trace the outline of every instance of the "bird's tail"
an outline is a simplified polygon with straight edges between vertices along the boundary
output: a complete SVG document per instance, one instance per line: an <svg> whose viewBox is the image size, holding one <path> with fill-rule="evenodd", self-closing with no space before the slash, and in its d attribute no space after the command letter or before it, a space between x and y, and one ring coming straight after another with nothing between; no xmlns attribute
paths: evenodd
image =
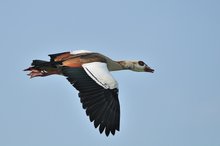
<svg viewBox="0 0 220 146"><path fill-rule="evenodd" d="M30 76L30 78L36 77L40 77L38 76L42 77L54 74L60 74L60 71L57 65L58 64L53 63L55 62L51 62L40 60L33 60L32 65L31 63L31 67L28 68L23 71L30 71L30 73L26 75Z"/></svg>

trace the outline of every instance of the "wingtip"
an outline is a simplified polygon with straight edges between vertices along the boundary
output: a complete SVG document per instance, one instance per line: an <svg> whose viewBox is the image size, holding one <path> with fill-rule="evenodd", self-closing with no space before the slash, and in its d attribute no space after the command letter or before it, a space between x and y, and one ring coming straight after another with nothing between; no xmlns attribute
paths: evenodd
<svg viewBox="0 0 220 146"><path fill-rule="evenodd" d="M115 135L115 130L111 130L111 134L114 135Z"/></svg>
<svg viewBox="0 0 220 146"><path fill-rule="evenodd" d="M100 125L99 128L100 135L101 134L102 134L105 128L104 125Z"/></svg>
<svg viewBox="0 0 220 146"><path fill-rule="evenodd" d="M110 133L110 130L107 130L106 128L105 133L107 137L108 137Z"/></svg>

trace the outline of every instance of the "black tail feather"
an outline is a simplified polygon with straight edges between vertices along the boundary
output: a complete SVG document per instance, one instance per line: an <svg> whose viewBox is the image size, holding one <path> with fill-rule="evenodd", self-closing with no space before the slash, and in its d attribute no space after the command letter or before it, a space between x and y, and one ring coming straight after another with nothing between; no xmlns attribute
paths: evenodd
<svg viewBox="0 0 220 146"><path fill-rule="evenodd" d="M30 65L38 67L37 66L39 67L42 66L46 66L44 65L48 66L50 63L51 62L40 60L33 60L32 64Z"/></svg>

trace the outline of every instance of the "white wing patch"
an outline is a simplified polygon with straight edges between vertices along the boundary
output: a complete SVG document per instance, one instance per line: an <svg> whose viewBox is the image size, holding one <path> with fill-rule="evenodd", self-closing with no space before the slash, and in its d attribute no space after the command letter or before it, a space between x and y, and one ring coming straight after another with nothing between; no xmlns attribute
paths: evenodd
<svg viewBox="0 0 220 146"><path fill-rule="evenodd" d="M76 51L71 51L70 54L74 54L87 53L93 53L91 51L85 50L74 50Z"/></svg>
<svg viewBox="0 0 220 146"><path fill-rule="evenodd" d="M87 63L82 65L87 74L98 84L104 88L107 89L111 89L118 88L118 84L117 82L110 73L107 67L107 64L106 63L98 62L94 62L90 63Z"/></svg>

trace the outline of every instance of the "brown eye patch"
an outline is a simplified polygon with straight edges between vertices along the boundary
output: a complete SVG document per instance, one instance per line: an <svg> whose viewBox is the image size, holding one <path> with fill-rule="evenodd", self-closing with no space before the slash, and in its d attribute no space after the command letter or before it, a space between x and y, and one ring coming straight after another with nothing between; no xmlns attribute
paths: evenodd
<svg viewBox="0 0 220 146"><path fill-rule="evenodd" d="M138 61L138 63L140 66L144 66L145 63L142 61Z"/></svg>

